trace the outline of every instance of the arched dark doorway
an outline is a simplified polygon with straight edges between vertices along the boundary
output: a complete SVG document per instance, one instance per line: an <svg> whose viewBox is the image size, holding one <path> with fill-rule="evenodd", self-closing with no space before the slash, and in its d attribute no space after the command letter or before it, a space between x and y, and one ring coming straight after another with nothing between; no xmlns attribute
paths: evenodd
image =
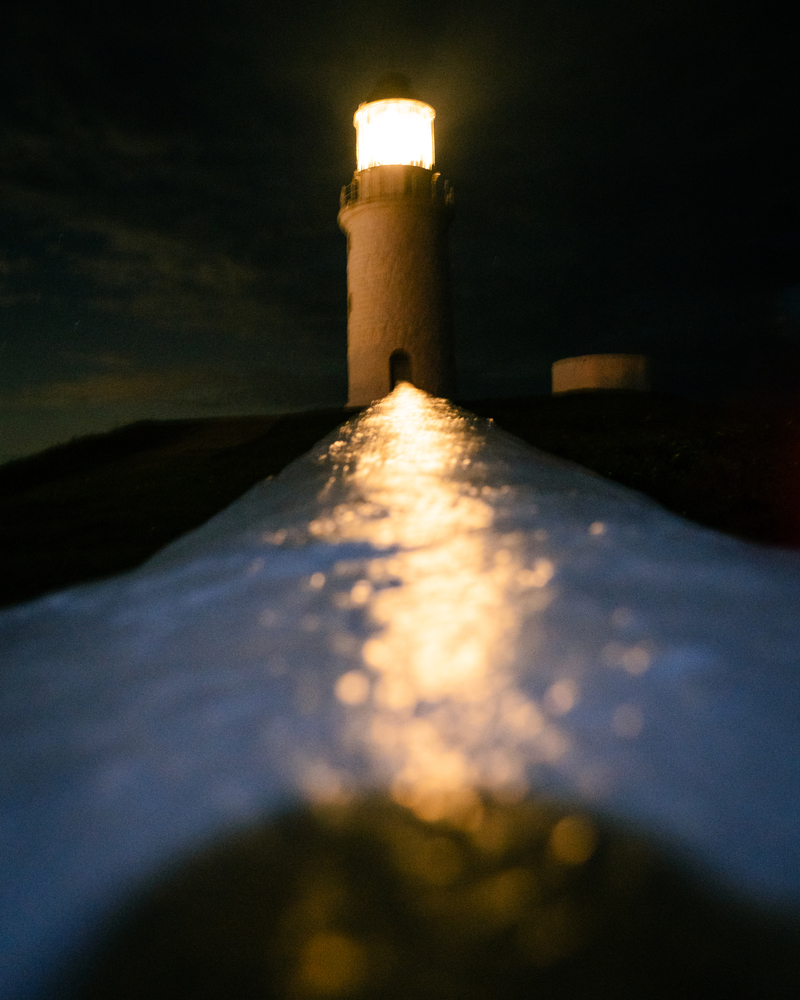
<svg viewBox="0 0 800 1000"><path fill-rule="evenodd" d="M390 384L392 390L400 382L408 382L413 384L411 358L405 350L399 349L392 353L389 360L390 368Z"/></svg>

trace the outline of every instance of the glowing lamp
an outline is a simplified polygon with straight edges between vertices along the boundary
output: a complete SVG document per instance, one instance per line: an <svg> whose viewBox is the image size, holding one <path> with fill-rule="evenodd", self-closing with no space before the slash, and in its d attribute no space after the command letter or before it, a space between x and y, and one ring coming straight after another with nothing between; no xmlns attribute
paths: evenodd
<svg viewBox="0 0 800 1000"><path fill-rule="evenodd" d="M357 135L357 171L383 165L409 165L432 169L434 162L434 146L433 123L435 112L431 106L417 100L395 98L374 101L360 105L354 116L354 123Z"/></svg>
<svg viewBox="0 0 800 1000"><path fill-rule="evenodd" d="M360 105L354 116L357 167L351 183L342 188L338 221L347 238L347 273L348 405L362 407L389 394L399 383L408 383L436 397L450 396L454 393L455 375L446 233L453 216L454 200L451 185L434 170L434 107L409 96L408 81L395 77L380 82L372 99Z"/></svg>

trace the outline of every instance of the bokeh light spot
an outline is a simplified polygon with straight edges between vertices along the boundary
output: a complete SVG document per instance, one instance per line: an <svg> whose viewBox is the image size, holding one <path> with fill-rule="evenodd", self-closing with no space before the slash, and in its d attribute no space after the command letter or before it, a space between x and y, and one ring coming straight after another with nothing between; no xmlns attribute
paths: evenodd
<svg viewBox="0 0 800 1000"><path fill-rule="evenodd" d="M613 714L612 725L615 733L622 738L631 739L639 735L643 727L643 715L641 710L636 704L626 703L617 707Z"/></svg>
<svg viewBox="0 0 800 1000"><path fill-rule="evenodd" d="M339 677L334 688L336 698L341 702L348 705L356 705L364 703L369 696L370 684L368 677L362 672L357 670L352 670Z"/></svg>
<svg viewBox="0 0 800 1000"><path fill-rule="evenodd" d="M583 816L576 814L571 814L558 821L552 829L549 842L550 849L554 857L559 861L568 865L580 865L585 863L594 853L597 843L597 833L592 823Z"/></svg>
<svg viewBox="0 0 800 1000"><path fill-rule="evenodd" d="M298 980L298 984L305 995L325 997L336 997L352 993L360 984L364 977L365 949L357 941L343 934L329 931L322 931L313 936L302 951Z"/></svg>
<svg viewBox="0 0 800 1000"><path fill-rule="evenodd" d="M577 684L572 679L561 679L552 684L545 693L544 700L544 706L551 715L560 716L565 714L572 710L577 701L579 692Z"/></svg>

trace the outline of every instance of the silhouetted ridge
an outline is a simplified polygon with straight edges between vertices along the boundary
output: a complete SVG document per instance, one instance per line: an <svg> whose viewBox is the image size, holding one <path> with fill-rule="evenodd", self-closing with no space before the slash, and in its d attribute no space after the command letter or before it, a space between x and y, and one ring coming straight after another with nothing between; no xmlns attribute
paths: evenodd
<svg viewBox="0 0 800 1000"><path fill-rule="evenodd" d="M85 436L49 448L39 453L12 460L0 467L0 497L9 496L59 479L78 474L150 449L163 447L180 439L189 427L198 421L157 421L145 420L104 433Z"/></svg>

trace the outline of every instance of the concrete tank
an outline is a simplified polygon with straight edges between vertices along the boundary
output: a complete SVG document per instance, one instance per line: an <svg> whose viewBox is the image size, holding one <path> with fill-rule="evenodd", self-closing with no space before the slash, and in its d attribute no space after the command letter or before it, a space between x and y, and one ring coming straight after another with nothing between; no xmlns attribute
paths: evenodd
<svg viewBox="0 0 800 1000"><path fill-rule="evenodd" d="M644 355L634 354L591 354L575 357L562 359L552 364L552 390L554 394L585 390L601 390L616 389L646 391L650 389L648 360Z"/></svg>

